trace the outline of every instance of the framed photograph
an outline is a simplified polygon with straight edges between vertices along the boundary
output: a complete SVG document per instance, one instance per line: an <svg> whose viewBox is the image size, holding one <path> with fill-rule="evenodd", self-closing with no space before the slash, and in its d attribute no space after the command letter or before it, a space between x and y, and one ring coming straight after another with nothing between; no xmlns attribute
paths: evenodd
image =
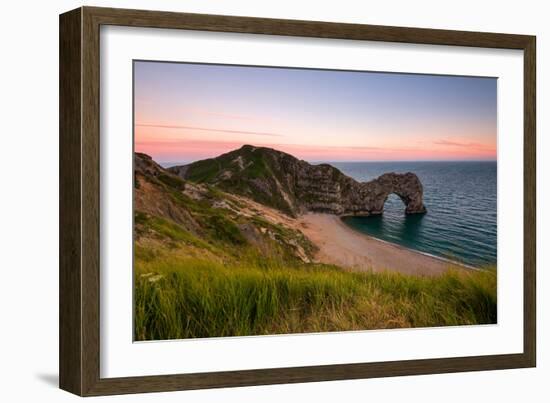
<svg viewBox="0 0 550 403"><path fill-rule="evenodd" d="M533 367L536 363L535 288L535 109L535 36L83 7L60 15L60 388L82 396Z"/></svg>

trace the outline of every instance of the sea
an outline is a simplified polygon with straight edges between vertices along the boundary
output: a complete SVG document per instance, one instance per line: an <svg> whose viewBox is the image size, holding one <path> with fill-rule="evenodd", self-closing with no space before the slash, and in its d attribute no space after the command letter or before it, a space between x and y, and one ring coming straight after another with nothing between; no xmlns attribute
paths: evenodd
<svg viewBox="0 0 550 403"><path fill-rule="evenodd" d="M463 161L459 162L327 162L358 181L368 181L388 172L402 173L413 172L419 177L424 189L424 202L428 213L421 215L404 215L405 206L397 195L391 194L385 204L383 214L378 216L362 217L348 217L343 219L346 224L359 232L421 252L453 260L476 267L483 267L496 264L497 254L497 161Z"/></svg>

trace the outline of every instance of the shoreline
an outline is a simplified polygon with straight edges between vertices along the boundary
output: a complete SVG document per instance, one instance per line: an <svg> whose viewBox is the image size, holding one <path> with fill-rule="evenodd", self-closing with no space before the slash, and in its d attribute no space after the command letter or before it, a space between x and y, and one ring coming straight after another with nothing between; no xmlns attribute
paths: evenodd
<svg viewBox="0 0 550 403"><path fill-rule="evenodd" d="M411 248L392 242L364 233L348 225L343 222L342 217L339 217L342 224L352 231L356 232L358 235L370 238L373 240L390 245L391 246L402 249L428 257L439 260L453 266L457 266L461 268L478 271L481 271L482 269L463 263L459 262L446 258Z"/></svg>
<svg viewBox="0 0 550 403"><path fill-rule="evenodd" d="M319 249L315 257L319 262L334 264L351 269L363 271L371 270L376 272L389 271L418 275L433 276L442 274L452 268L465 270L479 270L477 268L409 248L370 236L354 229L346 225L339 216L315 213L308 213L298 218L300 229Z"/></svg>

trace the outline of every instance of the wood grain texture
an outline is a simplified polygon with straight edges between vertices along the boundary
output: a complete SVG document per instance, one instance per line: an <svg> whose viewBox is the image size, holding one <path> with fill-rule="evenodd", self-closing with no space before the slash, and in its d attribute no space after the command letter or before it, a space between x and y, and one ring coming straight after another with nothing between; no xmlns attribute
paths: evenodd
<svg viewBox="0 0 550 403"><path fill-rule="evenodd" d="M320 381L529 367L536 364L535 279L535 209L536 205L535 120L535 37L531 36L348 24L209 15L84 7L64 14L60 18L60 304L60 387L73 393L84 396L253 385ZM99 221L100 192L99 81L99 31L101 25L114 25L327 38L497 48L522 49L524 53L524 198L524 352L520 354L319 366L121 378L100 378L100 306L99 302L100 280L99 253L100 242Z"/></svg>
<svg viewBox="0 0 550 403"><path fill-rule="evenodd" d="M123 25L128 26L181 29L226 32L279 35L324 38L429 44L470 46L477 47L523 49L530 36L522 35L430 29L354 24L347 24L326 22L228 16L154 11L88 7L86 8L100 23L108 25Z"/></svg>
<svg viewBox="0 0 550 403"><path fill-rule="evenodd" d="M81 10L78 9L60 16L60 49L59 56L60 67L59 76L60 109L59 113L60 141L59 147L60 185L59 225L60 229L59 250L60 271L59 276L59 331L60 335L59 346L59 380L61 388L76 394L81 394L82 358L81 353L83 349L81 338L82 333L81 288L81 216L81 168L80 164L81 152L81 112L82 108L80 91L81 85Z"/></svg>
<svg viewBox="0 0 550 403"><path fill-rule="evenodd" d="M531 37L524 49L524 354L531 365L536 367L536 41L535 37Z"/></svg>
<svg viewBox="0 0 550 403"><path fill-rule="evenodd" d="M83 108L81 112L82 116L82 212L82 280L83 284L82 293L82 335L83 351L82 386L83 394L89 394L99 378L100 356L100 230L100 144L99 113L100 109L99 90L100 83L99 78L100 71L99 66L99 24L94 21L87 9L82 8L82 96Z"/></svg>

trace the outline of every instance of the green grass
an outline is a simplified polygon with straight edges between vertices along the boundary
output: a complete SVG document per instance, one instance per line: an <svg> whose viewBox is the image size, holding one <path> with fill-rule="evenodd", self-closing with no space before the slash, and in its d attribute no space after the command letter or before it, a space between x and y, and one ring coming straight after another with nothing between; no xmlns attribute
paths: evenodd
<svg viewBox="0 0 550 403"><path fill-rule="evenodd" d="M135 223L138 228L146 227L159 235L172 241L179 242L210 250L212 246L202 239L194 235L180 226L168 220L159 217L153 216L140 212L136 212L135 217Z"/></svg>
<svg viewBox="0 0 550 403"><path fill-rule="evenodd" d="M156 177L159 181L168 186L174 189L181 190L184 188L185 182L180 178L174 175L162 173Z"/></svg>
<svg viewBox="0 0 550 403"><path fill-rule="evenodd" d="M179 257L166 251L156 253L140 248L136 254L135 287L135 340L150 340L253 335L413 327L422 327L496 323L496 271L490 270L469 273L453 271L438 277L409 276L393 273L365 273L345 271L333 266L321 265L290 264L281 260L242 256L233 263L222 264L204 260Z"/></svg>
<svg viewBox="0 0 550 403"><path fill-rule="evenodd" d="M270 155L272 151L259 148L244 147L235 152L231 152L215 158L198 161L190 164L186 173L186 178L192 182L215 184L221 189L233 193L249 197L260 203L276 208L292 216L294 214L284 197L276 192L266 192L257 186L256 181L264 183L267 189L277 189L277 184L273 178L277 178L281 184L285 180L280 172L275 172L271 169L272 163ZM242 171L234 161L236 157L242 157L246 164ZM231 172L231 177L220 181L219 174L226 171Z"/></svg>
<svg viewBox="0 0 550 403"><path fill-rule="evenodd" d="M247 242L239 230L234 220L230 219L227 210L212 208L209 200L194 200L180 192L168 188L167 190L176 204L190 213L194 218L208 234L203 234L203 238L214 240L218 243L220 242L237 245L243 245ZM152 229L156 232L174 241L182 241L204 247L207 243L200 238L183 229L172 221L137 211L135 213L135 223L138 227L147 227ZM214 199L224 196L218 189L209 188L207 196ZM179 179L170 177L166 175L170 180L179 181Z"/></svg>
<svg viewBox="0 0 550 403"><path fill-rule="evenodd" d="M190 164L185 175L188 180L201 183L208 183L214 181L219 173L226 170L232 171L239 177L244 177L248 179L255 178L268 178L272 173L266 160L265 152L260 150L254 153L251 148L243 149L214 158L202 160ZM238 156L243 157L245 161L251 163L241 171L233 160Z"/></svg>
<svg viewBox="0 0 550 403"><path fill-rule="evenodd" d="M235 223L231 220L226 217L222 214L216 214L209 217L205 224L213 237L219 241L235 245L242 245L246 244L246 240Z"/></svg>

